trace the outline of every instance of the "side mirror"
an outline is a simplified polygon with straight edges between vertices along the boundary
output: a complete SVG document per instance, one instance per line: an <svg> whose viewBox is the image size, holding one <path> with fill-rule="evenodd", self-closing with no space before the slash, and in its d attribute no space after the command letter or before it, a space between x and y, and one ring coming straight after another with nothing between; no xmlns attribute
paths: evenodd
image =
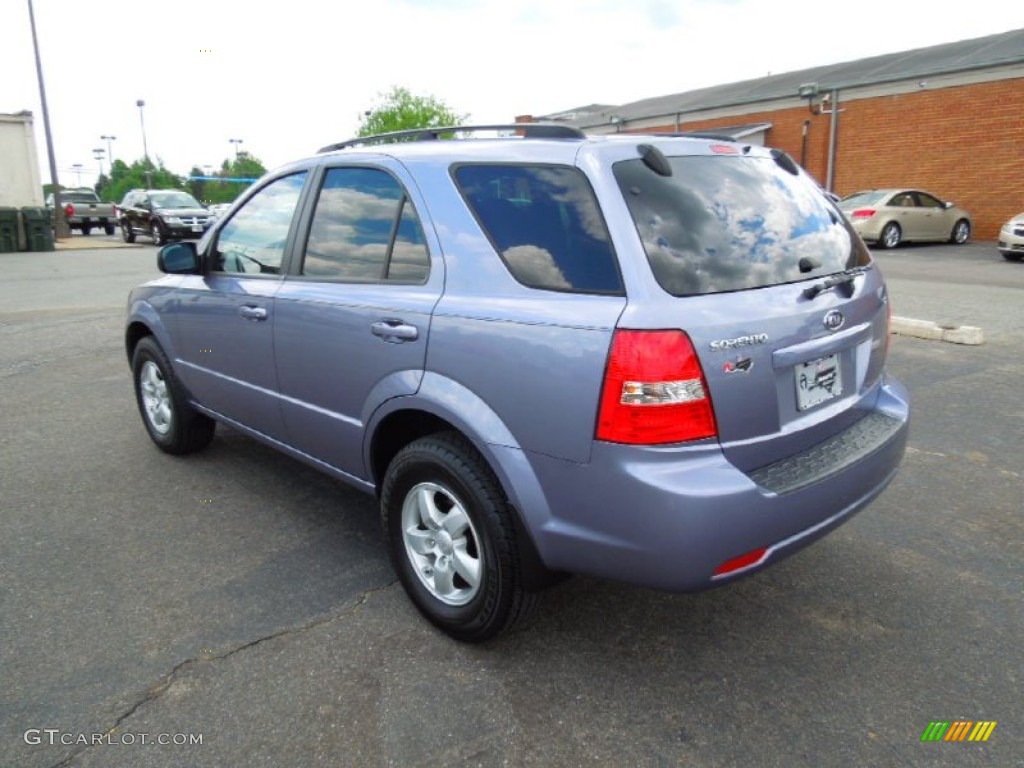
<svg viewBox="0 0 1024 768"><path fill-rule="evenodd" d="M160 271L169 274L199 274L199 260L194 241L179 241L164 246L157 252L157 265Z"/></svg>
<svg viewBox="0 0 1024 768"><path fill-rule="evenodd" d="M943 208L948 210L949 209L953 207L954 207L954 203L949 201L947 201L943 203Z"/></svg>

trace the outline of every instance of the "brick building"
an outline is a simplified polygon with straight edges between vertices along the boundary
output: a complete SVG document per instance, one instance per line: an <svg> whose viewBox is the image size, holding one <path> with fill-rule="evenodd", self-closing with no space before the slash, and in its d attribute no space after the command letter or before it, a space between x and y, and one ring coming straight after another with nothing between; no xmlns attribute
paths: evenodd
<svg viewBox="0 0 1024 768"><path fill-rule="evenodd" d="M554 115L519 120L562 120L591 133L711 131L725 133L749 142L766 144L786 150L826 186L843 195L863 189L897 186L920 187L967 208L975 219L975 239L994 240L1002 223L1024 209L1024 173L1020 172L1024 148L1024 28L990 36L734 83L614 106L592 105Z"/></svg>

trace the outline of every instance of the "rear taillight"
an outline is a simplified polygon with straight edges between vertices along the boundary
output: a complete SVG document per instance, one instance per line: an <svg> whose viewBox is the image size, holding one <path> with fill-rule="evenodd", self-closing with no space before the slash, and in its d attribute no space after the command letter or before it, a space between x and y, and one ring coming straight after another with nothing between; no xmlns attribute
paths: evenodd
<svg viewBox="0 0 1024 768"><path fill-rule="evenodd" d="M613 338L604 380L595 439L625 444L659 444L681 442L717 436L715 417L700 363L689 337L681 330L617 330Z"/></svg>
<svg viewBox="0 0 1024 768"><path fill-rule="evenodd" d="M74 209L73 205L69 203L65 206L64 210L66 217L72 217L74 214Z"/></svg>
<svg viewBox="0 0 1024 768"><path fill-rule="evenodd" d="M113 205L112 208L112 214L114 218L120 217L119 216L119 209L117 205Z"/></svg>
<svg viewBox="0 0 1024 768"><path fill-rule="evenodd" d="M875 209L866 208L864 209L858 209L853 211L851 215L852 219L865 219L870 218L875 215L876 211Z"/></svg>

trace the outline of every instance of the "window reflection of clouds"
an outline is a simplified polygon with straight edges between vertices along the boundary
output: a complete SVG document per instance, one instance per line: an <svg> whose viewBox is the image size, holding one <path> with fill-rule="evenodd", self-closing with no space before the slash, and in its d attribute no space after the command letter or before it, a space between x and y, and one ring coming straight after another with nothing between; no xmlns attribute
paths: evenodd
<svg viewBox="0 0 1024 768"><path fill-rule="evenodd" d="M217 250L225 255L235 251L249 255L268 267L279 268L283 258L284 246L301 189L307 173L303 172L276 180L253 196L229 221L218 236Z"/></svg>
<svg viewBox="0 0 1024 768"><path fill-rule="evenodd" d="M401 227L388 266L388 250L395 219L404 196L404 191L395 179L385 172L374 169L330 169L319 197L307 245L303 273L310 276L340 278L361 281L381 280L385 277L397 280L422 280L427 274L428 257L420 235L420 244L413 244L403 233L411 230L407 221L412 221L413 233L421 231L410 203L406 202L403 211Z"/></svg>
<svg viewBox="0 0 1024 768"><path fill-rule="evenodd" d="M719 292L788 282L807 278L799 270L799 260L806 255L823 263L823 274L844 269L854 244L845 226L830 211L820 191L807 180L788 177L769 160L693 157L672 159L673 177L657 177L638 160L617 164L615 170L658 281L667 291L678 295Z"/></svg>
<svg viewBox="0 0 1024 768"><path fill-rule="evenodd" d="M559 289L568 289L572 287L562 271L555 263L554 259L550 252L545 249L530 245L522 245L507 249L502 253L512 270L522 282L528 285L533 285Z"/></svg>

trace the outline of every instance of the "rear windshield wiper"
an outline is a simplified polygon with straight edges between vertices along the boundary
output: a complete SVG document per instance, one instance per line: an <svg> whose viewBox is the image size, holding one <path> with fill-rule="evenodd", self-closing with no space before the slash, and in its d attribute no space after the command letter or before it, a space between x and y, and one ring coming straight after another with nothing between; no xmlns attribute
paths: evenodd
<svg viewBox="0 0 1024 768"><path fill-rule="evenodd" d="M844 271L828 278L805 289L803 292L804 297L808 299L813 299L821 293L834 287L842 285L847 286L846 291L847 298L852 295L852 285L856 277L865 273L870 267L856 267Z"/></svg>

